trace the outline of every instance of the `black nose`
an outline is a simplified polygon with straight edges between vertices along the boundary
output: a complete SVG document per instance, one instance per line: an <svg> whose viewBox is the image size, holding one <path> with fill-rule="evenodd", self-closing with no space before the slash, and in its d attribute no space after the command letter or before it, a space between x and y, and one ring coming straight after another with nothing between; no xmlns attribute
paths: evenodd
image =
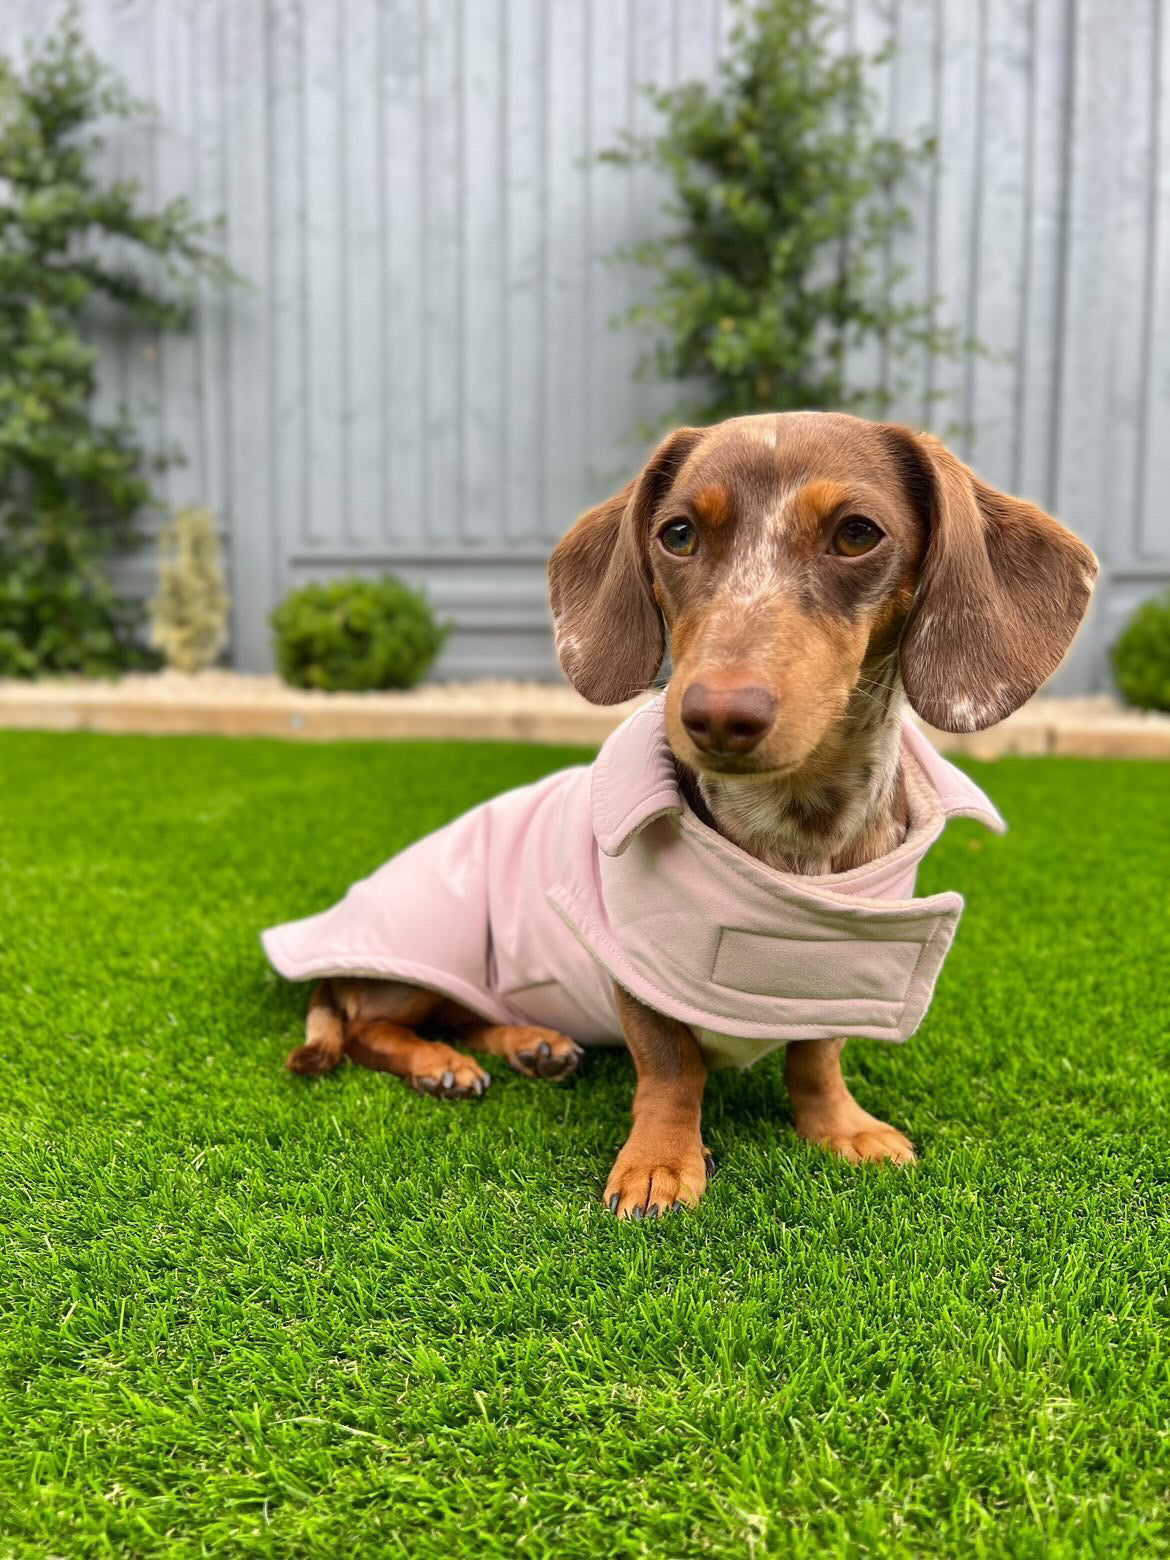
<svg viewBox="0 0 1170 1560"><path fill-rule="evenodd" d="M682 723L691 739L700 750L715 756L744 755L755 748L772 725L776 706L775 698L764 688L755 686L715 690L697 682L685 690L681 706Z"/></svg>

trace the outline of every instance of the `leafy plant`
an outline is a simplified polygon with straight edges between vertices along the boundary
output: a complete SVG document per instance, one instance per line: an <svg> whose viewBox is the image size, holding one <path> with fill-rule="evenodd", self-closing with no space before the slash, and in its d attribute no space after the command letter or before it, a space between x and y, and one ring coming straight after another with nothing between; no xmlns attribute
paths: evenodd
<svg viewBox="0 0 1170 1560"><path fill-rule="evenodd" d="M1141 604L1131 616L1111 651L1111 660L1117 683L1126 702L1140 708L1170 712L1170 591Z"/></svg>
<svg viewBox="0 0 1170 1560"><path fill-rule="evenodd" d="M624 167L642 165L662 172L669 186L669 232L621 254L653 276L651 301L632 308L624 319L648 330L654 342L641 367L694 388L695 402L680 409L691 420L708 421L764 409L828 408L881 411L892 397L879 386L849 383L846 352L863 341L878 340L895 361L916 348L952 355L968 345L932 323L931 300L895 302L887 269L890 239L912 223L898 194L910 172L935 154L929 138L905 143L877 132L866 69L884 57L834 49L831 33L839 18L823 0L732 0L739 14L714 85L694 82L648 92L662 119L657 134L626 137L601 158Z"/></svg>
<svg viewBox="0 0 1170 1560"><path fill-rule="evenodd" d="M151 637L170 668L191 674L210 666L226 643L230 599L225 587L220 544L210 510L191 507L180 510L172 523L160 536L160 590L151 604Z"/></svg>
<svg viewBox="0 0 1170 1560"><path fill-rule="evenodd" d="M411 688L429 671L449 632L449 626L437 624L426 598L389 574L377 579L347 577L328 584L313 584L292 592L271 615L279 672L289 684L308 688L361 691Z"/></svg>
<svg viewBox="0 0 1170 1560"><path fill-rule="evenodd" d="M150 659L139 638L142 608L120 596L111 579L110 562L139 543L138 516L152 500L148 457L127 417L102 422L95 413L96 353L83 339L83 318L94 299L105 299L122 319L158 330L187 325L196 277L225 282L231 274L206 242L209 225L196 221L183 198L149 211L134 181L100 179L93 163L103 143L95 128L100 120L136 120L147 113L85 44L74 9L22 69L0 57L0 674L29 676L48 671L104 674Z"/></svg>

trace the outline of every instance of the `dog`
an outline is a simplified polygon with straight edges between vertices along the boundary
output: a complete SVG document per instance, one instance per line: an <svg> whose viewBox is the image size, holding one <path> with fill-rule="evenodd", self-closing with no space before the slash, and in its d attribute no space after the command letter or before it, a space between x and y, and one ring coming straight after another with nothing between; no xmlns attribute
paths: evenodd
<svg viewBox="0 0 1170 1560"><path fill-rule="evenodd" d="M668 650L670 675L647 717L631 716L617 757L510 794L405 852L328 914L264 934L272 963L294 979L322 976L310 999L305 1042L287 1058L292 1071L320 1074L349 1059L397 1075L419 1092L448 1097L482 1096L491 1077L464 1048L497 1057L528 1077L563 1080L579 1067L582 1045L619 1026L636 1071L632 1128L605 1185L604 1205L620 1218L646 1218L698 1202L714 1167L701 1133L701 1103L721 1024L766 1050L781 1042L796 1134L851 1161L913 1162L911 1140L856 1102L841 1073L846 1034L905 1038L923 1014L962 902L956 895L906 901L918 858L955 812L1000 824L987 799L905 722L905 705L944 732L979 731L1014 712L1058 667L1087 609L1098 567L1090 549L1040 508L986 485L932 435L839 413L754 415L670 433L625 488L580 517L553 552L548 570L557 652L564 674L589 702L615 705L655 687ZM795 916L797 963L773 962L780 945L723 923L714 955L702 951L685 849L722 872L722 922L747 918L753 894ZM576 888L546 894L560 920L522 886L529 868L558 882L581 814L593 863ZM546 970L558 930L566 941L557 981ZM642 786L631 818L621 776L630 771ZM412 884L431 942L413 937ZM886 948L906 962L887 993ZM570 990L569 1022L540 1022L543 1011L564 1013ZM450 970L435 972L436 937ZM651 922L659 943L640 946Z"/></svg>

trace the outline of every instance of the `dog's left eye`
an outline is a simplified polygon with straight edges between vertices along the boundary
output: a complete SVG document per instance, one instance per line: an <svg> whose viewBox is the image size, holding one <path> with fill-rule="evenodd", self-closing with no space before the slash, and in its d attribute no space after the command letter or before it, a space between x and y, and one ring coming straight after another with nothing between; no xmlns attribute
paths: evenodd
<svg viewBox="0 0 1170 1560"><path fill-rule="evenodd" d="M699 543L698 534L689 521L678 519L665 526L659 534L659 541L666 551L675 556L690 557L697 551Z"/></svg>
<svg viewBox="0 0 1170 1560"><path fill-rule="evenodd" d="M842 522L834 534L832 541L833 550L839 555L847 557L855 557L863 555L873 549L883 537L884 533L878 526L868 519L858 516L851 516Z"/></svg>

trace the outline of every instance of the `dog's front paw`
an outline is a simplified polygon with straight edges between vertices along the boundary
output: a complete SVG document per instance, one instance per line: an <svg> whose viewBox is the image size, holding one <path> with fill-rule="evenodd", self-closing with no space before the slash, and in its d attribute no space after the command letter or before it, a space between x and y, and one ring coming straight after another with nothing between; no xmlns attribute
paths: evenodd
<svg viewBox="0 0 1170 1560"><path fill-rule="evenodd" d="M518 1030L516 1042L509 1054L510 1064L526 1076L553 1080L566 1078L576 1071L584 1055L583 1049L567 1036L556 1031L535 1027Z"/></svg>
<svg viewBox="0 0 1170 1560"><path fill-rule="evenodd" d="M471 1031L467 1043L474 1048L504 1057L514 1070L529 1078L557 1081L570 1077L577 1069L584 1055L583 1048L567 1036L554 1030L538 1026L490 1025Z"/></svg>
<svg viewBox="0 0 1170 1560"><path fill-rule="evenodd" d="M657 1217L675 1209L697 1204L715 1170L713 1158L696 1134L694 1140L682 1147L656 1136L631 1137L620 1152L608 1179L603 1199L609 1211L617 1217L636 1220Z"/></svg>
<svg viewBox="0 0 1170 1560"><path fill-rule="evenodd" d="M872 1116L858 1107L837 1114L820 1112L796 1117L796 1130L802 1138L839 1156L851 1163L874 1162L888 1162L901 1166L913 1164L917 1157L912 1143L894 1127Z"/></svg>

